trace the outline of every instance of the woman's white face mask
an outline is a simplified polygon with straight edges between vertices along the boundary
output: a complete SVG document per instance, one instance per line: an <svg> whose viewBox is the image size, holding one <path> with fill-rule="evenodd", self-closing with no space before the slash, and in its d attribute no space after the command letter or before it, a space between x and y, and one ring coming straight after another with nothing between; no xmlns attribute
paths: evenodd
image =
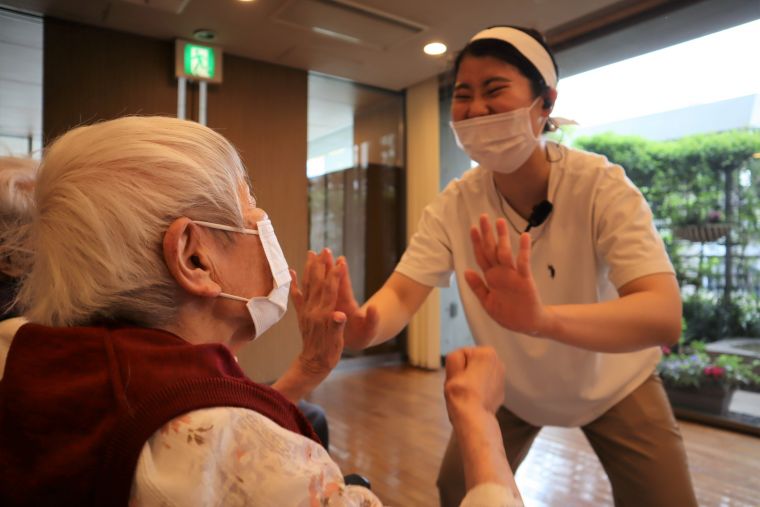
<svg viewBox="0 0 760 507"><path fill-rule="evenodd" d="M286 312L291 279L288 269L288 265L275 234L270 220L257 221L257 230L252 229L240 228L200 221L194 221L195 224L205 227L245 234L259 235L274 281L272 291L266 296L260 296L248 298L220 292L219 297L245 302L255 328L252 340L256 339L282 318Z"/></svg>
<svg viewBox="0 0 760 507"><path fill-rule="evenodd" d="M473 118L450 123L458 145L476 162L482 167L491 171L506 174L512 173L521 167L528 159L540 141L540 129L538 135L534 134L530 112L541 99L539 96L530 106L512 111ZM544 117L539 116L536 122L539 127Z"/></svg>

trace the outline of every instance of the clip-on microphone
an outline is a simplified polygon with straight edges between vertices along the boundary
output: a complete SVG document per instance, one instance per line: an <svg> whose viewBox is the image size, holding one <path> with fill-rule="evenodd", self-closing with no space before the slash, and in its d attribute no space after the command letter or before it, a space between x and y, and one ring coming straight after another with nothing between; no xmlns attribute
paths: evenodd
<svg viewBox="0 0 760 507"><path fill-rule="evenodd" d="M528 219L528 224L524 232L528 232L533 227L537 227L544 223L553 210L553 206L551 202L547 200L544 200L535 205Z"/></svg>

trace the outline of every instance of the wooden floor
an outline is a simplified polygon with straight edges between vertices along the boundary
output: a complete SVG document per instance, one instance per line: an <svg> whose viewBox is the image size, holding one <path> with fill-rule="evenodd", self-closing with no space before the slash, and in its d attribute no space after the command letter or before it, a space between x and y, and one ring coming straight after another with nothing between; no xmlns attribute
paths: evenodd
<svg viewBox="0 0 760 507"><path fill-rule="evenodd" d="M443 372L430 372L403 366L386 366L376 368L336 371L311 395L310 400L323 406L327 413L330 429L330 452L344 473L361 473L371 480L373 489L386 505L399 507L436 506L438 501L435 479L450 433L450 427L442 395ZM598 507L612 505L610 488L604 472L581 432L573 429L544 428L516 476L527 507L559 506ZM700 507L760 507L760 439L682 421L682 429Z"/></svg>

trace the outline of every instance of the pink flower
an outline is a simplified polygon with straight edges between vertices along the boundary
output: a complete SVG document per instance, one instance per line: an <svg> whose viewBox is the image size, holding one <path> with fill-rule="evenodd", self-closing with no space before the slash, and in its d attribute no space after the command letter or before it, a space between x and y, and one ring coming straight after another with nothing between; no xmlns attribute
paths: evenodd
<svg viewBox="0 0 760 507"><path fill-rule="evenodd" d="M661 346L661 349L664 355L670 355L672 351L671 351L670 347L666 346Z"/></svg>
<svg viewBox="0 0 760 507"><path fill-rule="evenodd" d="M724 368L716 366L709 366L704 368L704 374L709 377L712 377L716 379L723 377L725 370Z"/></svg>

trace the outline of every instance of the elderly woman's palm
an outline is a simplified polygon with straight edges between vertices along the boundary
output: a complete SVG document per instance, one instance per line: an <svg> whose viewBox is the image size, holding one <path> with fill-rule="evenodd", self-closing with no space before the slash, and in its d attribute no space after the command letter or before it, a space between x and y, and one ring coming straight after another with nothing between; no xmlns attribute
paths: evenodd
<svg viewBox="0 0 760 507"><path fill-rule="evenodd" d="M313 374L326 376L337 364L340 359L344 345L343 337L346 318L345 313L336 310L339 286L345 273L345 264L335 264L330 250L325 249L319 256L313 252L309 252L300 288L295 272L291 270L291 296L298 315L298 320L303 342L303 348L300 359L305 369Z"/></svg>

